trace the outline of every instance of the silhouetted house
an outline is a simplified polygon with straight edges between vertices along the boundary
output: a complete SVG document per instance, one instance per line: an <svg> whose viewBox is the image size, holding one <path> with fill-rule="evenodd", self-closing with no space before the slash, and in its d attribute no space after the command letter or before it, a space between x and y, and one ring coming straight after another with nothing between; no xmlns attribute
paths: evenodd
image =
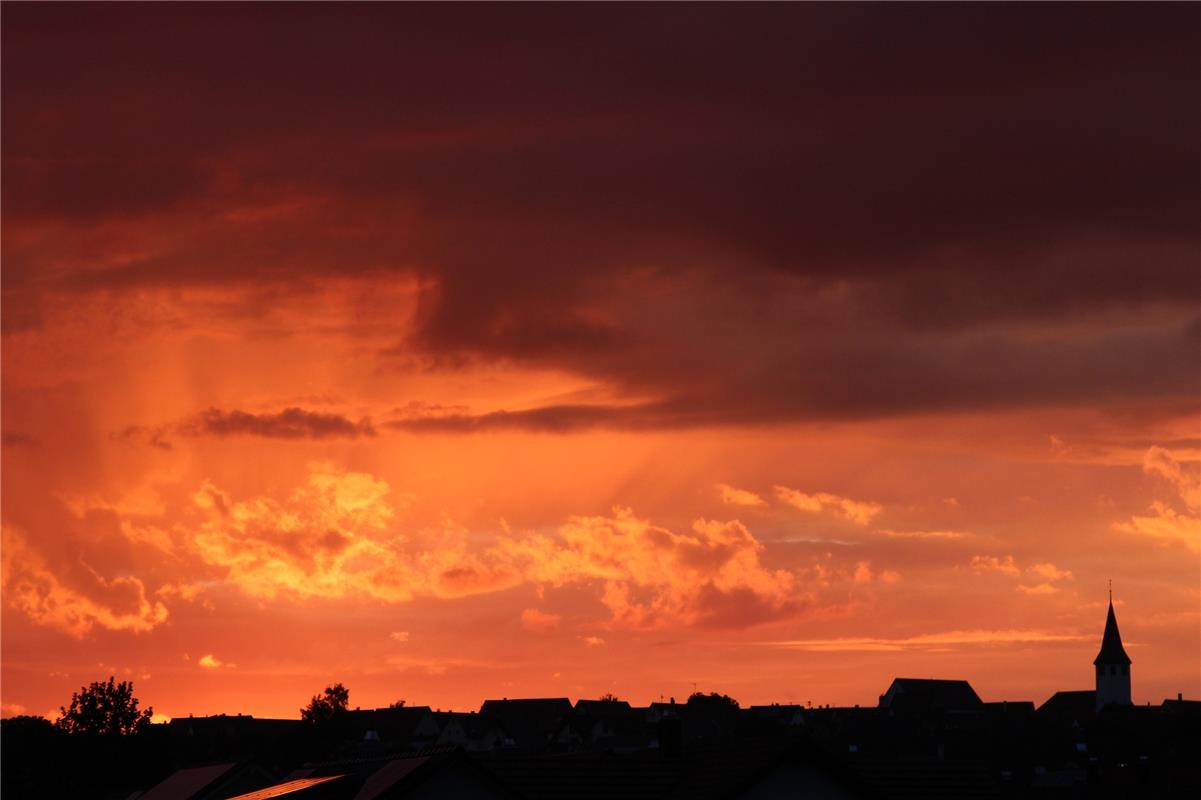
<svg viewBox="0 0 1201 800"><path fill-rule="evenodd" d="M547 747L560 724L571 715L573 708L568 698L537 698L514 700L486 700L479 711L479 717L496 721L509 737L506 745L525 752L536 752Z"/></svg>
<svg viewBox="0 0 1201 800"><path fill-rule="evenodd" d="M1201 701L1191 700L1184 699L1179 693L1176 699L1165 699L1161 704L1161 712L1169 715L1180 714L1184 715L1201 716Z"/></svg>
<svg viewBox="0 0 1201 800"><path fill-rule="evenodd" d="M1122 644L1111 597L1108 609L1101 647L1094 661L1096 679L1095 706L1098 711L1108 705L1131 705L1131 682L1130 671L1131 661Z"/></svg>
<svg viewBox="0 0 1201 800"><path fill-rule="evenodd" d="M493 717L484 717L474 712L435 712L434 717L440 729L439 734L434 744L438 747L460 747L469 752L491 752L499 748L514 747L515 743L498 720Z"/></svg>
<svg viewBox="0 0 1201 800"><path fill-rule="evenodd" d="M300 720L259 718L248 715L221 715L176 717L164 726L171 748L177 759L175 763L191 765L218 762L256 761L261 764L271 765L283 763L297 749L298 741L305 733L305 725Z"/></svg>
<svg viewBox="0 0 1201 800"><path fill-rule="evenodd" d="M224 763L177 770L161 782L144 792L137 795L137 800L223 800L237 794L253 791L273 783L274 777L258 766L251 764Z"/></svg>
<svg viewBox="0 0 1201 800"><path fill-rule="evenodd" d="M681 718L684 706L676 704L673 697L670 703L658 702L652 702L644 711L645 717L648 722L656 723L665 718Z"/></svg>
<svg viewBox="0 0 1201 800"><path fill-rule="evenodd" d="M1095 692L1090 690L1080 690L1078 691L1060 691L1055 693L1037 709L1036 714L1045 721L1056 721L1073 722L1081 724L1095 717L1096 711Z"/></svg>
<svg viewBox="0 0 1201 800"><path fill-rule="evenodd" d="M633 709L627 701L606 699L599 700L579 699L573 709L573 716L615 716L633 713Z"/></svg>
<svg viewBox="0 0 1201 800"><path fill-rule="evenodd" d="M343 729L343 738L361 741L373 738L386 748L392 750L412 750L434 745L439 736L440 728L434 715L428 706L407 706L347 711L337 722Z"/></svg>
<svg viewBox="0 0 1201 800"><path fill-rule="evenodd" d="M769 722L788 727L796 727L804 724L804 708L799 705L792 705L773 704L761 706L750 706L744 713L748 719L758 722Z"/></svg>
<svg viewBox="0 0 1201 800"><path fill-rule="evenodd" d="M562 722L552 738L553 749L557 751L573 751L585 749L631 752L648 748L656 737L656 728L645 720L644 715L624 701L608 701L580 700L576 705L571 716Z"/></svg>
<svg viewBox="0 0 1201 800"><path fill-rule="evenodd" d="M895 678L886 693L880 696L879 708L893 714L932 712L949 712L982 711L984 704L967 681L902 678Z"/></svg>

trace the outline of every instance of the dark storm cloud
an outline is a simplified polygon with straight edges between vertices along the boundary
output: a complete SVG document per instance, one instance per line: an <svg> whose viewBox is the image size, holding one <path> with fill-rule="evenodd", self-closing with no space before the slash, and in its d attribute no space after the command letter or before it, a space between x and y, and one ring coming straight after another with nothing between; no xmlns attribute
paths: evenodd
<svg viewBox="0 0 1201 800"><path fill-rule="evenodd" d="M352 421L340 415L308 411L300 408L291 407L276 413L256 414L235 410L208 409L192 419L179 424L176 429L179 434L190 436L229 436L242 435L284 439L313 439L370 437L376 434L375 429L368 420Z"/></svg>
<svg viewBox="0 0 1201 800"><path fill-rule="evenodd" d="M117 434L119 438L144 442L162 449L173 449L169 440L172 435L190 437L218 437L243 436L290 440L351 439L376 436L376 429L367 418L355 422L341 415L310 411L301 408L291 407L276 413L255 414L238 410L208 409L173 425L152 428L132 426Z"/></svg>
<svg viewBox="0 0 1201 800"><path fill-rule="evenodd" d="M565 404L478 413L431 413L390 421L384 427L412 433L478 433L516 430L544 433L561 433L594 429L637 430L735 425L771 425L803 419L860 419L892 414L995 409L1008 406L1053 406L1078 402L1082 397L1102 407L1135 404L1164 397L1195 398L1201 391L1201 375L1179 367L1194 358L1201 338L1201 322L1196 321L1164 332L1156 329L1137 335L1104 334L1077 341L1014 341L993 336L941 340L937 342L872 338L854 342L850 333L839 343L765 356L762 364L731 368L719 359L711 371L685 364L667 365L654 358L625 358L625 370L611 373L633 390L659 389L670 393L661 401L637 404ZM1172 408L1174 414L1195 407L1194 399L1184 408Z"/></svg>
<svg viewBox="0 0 1201 800"><path fill-rule="evenodd" d="M1195 389L1195 329L1179 332L1201 293L1201 75L1196 68L1201 12L1196 6L403 6L9 6L3 12L5 261L5 319L40 324L22 310L44 291L94 292L151 285L277 283L405 272L425 279L418 328L386 357L418 351L437 367L494 359L564 369L659 399L605 410L572 405L399 422L410 429L649 427L1146 397L1176 398ZM715 283L729 303L662 310L698 281ZM1021 326L1083 320L1093 329L1069 341ZM807 297L828 294L824 325L805 304Z"/></svg>

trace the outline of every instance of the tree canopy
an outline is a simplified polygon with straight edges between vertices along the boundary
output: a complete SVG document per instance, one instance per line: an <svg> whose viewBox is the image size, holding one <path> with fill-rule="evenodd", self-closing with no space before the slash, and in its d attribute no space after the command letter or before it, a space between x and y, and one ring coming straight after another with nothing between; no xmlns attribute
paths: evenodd
<svg viewBox="0 0 1201 800"><path fill-rule="evenodd" d="M133 694L133 685L131 681L115 682L115 677L111 676L107 682L94 682L73 694L69 709L60 707L61 717L55 724L59 729L71 734L128 735L145 729L150 723L154 709L138 710L139 702Z"/></svg>
<svg viewBox="0 0 1201 800"><path fill-rule="evenodd" d="M727 695L714 692L707 694L698 691L693 693L688 700L688 705L719 710L717 709L739 710L739 702Z"/></svg>
<svg viewBox="0 0 1201 800"><path fill-rule="evenodd" d="M322 693L312 697L308 706L300 709L302 720L315 723L325 722L333 718L338 714L347 710L349 698L349 691L340 682L331 686L327 686Z"/></svg>

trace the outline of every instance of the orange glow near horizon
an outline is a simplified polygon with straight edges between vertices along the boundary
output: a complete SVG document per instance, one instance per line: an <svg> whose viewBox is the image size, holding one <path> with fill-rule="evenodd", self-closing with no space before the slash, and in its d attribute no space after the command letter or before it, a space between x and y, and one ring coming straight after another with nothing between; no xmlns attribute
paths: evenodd
<svg viewBox="0 0 1201 800"><path fill-rule="evenodd" d="M126 678L160 717L242 712L289 718L315 693L334 681L350 688L350 705L476 709L486 697L598 697L606 691L638 703L719 690L743 702L873 705L894 676L963 678L986 700L1033 700L1090 687L1105 616L1108 579L1140 704L1201 691L1201 405L1197 402L1196 200L1143 184L1158 161L1126 171L1101 144L1041 207L1005 204L1005 192L1041 187L1038 165L1000 175L1010 141L980 142L980 188L943 162L939 135L974 141L997 112L975 94L1010 96L1027 118L1042 120L1061 96L1038 94L1054 81L1109 97L1063 66L1042 77L979 73L997 88L971 94L962 107L929 109L962 91L913 64L914 117L895 137L865 142L856 114L884 118L893 102L863 85L891 69L829 95L855 96L854 114L819 91L771 80L777 66L753 56L682 77L642 41L628 45L652 61L648 76L576 73L571 15L597 12L547 9L562 26L516 63L481 30L463 33L445 8L411 20L403 7L358 7L404 35L476 49L508 107L475 87L478 75L431 45L360 48L361 22L317 7L297 37L327 30L346 72L289 77L330 104L282 93L274 105L259 102L264 63L275 62L221 22L219 11L149 8L185 53L226 35L232 61L168 79L145 66L169 57L163 42L122 45L120 16L99 16L114 46L101 53L67 29L64 48L98 58L95 79L55 69L42 45L55 9L5 9L2 713L51 715L95 679ZM428 67L438 92L404 84L398 111L364 78ZM1083 179L1103 165L1119 171L1107 201ZM1053 124L1022 155L1064 147ZM696 27L721 53L725 25ZM1192 159L1197 142L1155 144ZM726 69L762 69L727 86ZM1145 209L1165 209L1158 227L1144 227ZM1138 74L1163 89L1157 61ZM745 98L744 85L762 85L763 98Z"/></svg>

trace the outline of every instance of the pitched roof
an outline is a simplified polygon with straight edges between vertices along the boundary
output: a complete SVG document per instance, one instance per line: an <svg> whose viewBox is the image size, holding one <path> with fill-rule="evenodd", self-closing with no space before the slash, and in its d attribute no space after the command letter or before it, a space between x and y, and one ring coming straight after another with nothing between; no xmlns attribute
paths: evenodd
<svg viewBox="0 0 1201 800"><path fill-rule="evenodd" d="M1094 660L1094 665L1108 664L1132 664L1131 660L1123 648L1112 603L1109 604L1105 627L1100 651Z"/></svg>
<svg viewBox="0 0 1201 800"><path fill-rule="evenodd" d="M1068 717L1076 719L1088 719L1095 715L1096 706L1095 701L1095 690L1079 690L1077 691L1060 691L1055 693L1036 710L1039 715L1045 717Z"/></svg>
<svg viewBox="0 0 1201 800"><path fill-rule="evenodd" d="M521 746L533 746L543 743L572 711L571 702L566 698L538 698L511 700L487 700L482 704L479 714L480 718L496 720Z"/></svg>
<svg viewBox="0 0 1201 800"><path fill-rule="evenodd" d="M319 785L331 782L347 776L341 775L303 778L289 781L252 792L236 796L229 800L267 800L303 791Z"/></svg>
<svg viewBox="0 0 1201 800"><path fill-rule="evenodd" d="M633 710L628 701L620 700L591 700L581 699L576 702L574 709L574 715L579 716L585 715L590 716L610 716L630 714Z"/></svg>
<svg viewBox="0 0 1201 800"><path fill-rule="evenodd" d="M881 696L879 707L901 710L958 710L981 709L983 705L982 701L967 681L961 680L952 680L895 678L885 694Z"/></svg>
<svg viewBox="0 0 1201 800"><path fill-rule="evenodd" d="M503 715L507 713L519 713L525 715L547 716L554 715L564 715L571 712L572 705L569 699L565 697L560 698L496 699L485 700L480 709L480 714L490 714Z"/></svg>
<svg viewBox="0 0 1201 800"><path fill-rule="evenodd" d="M237 763L224 763L213 765L181 769L176 771L140 796L139 800L188 800L212 785L236 767Z"/></svg>

